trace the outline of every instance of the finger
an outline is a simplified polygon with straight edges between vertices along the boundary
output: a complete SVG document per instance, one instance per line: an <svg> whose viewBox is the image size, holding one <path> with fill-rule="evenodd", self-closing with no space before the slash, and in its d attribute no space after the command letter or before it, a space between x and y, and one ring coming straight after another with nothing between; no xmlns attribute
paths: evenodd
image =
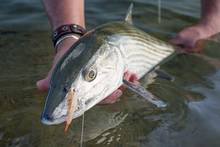
<svg viewBox="0 0 220 147"><path fill-rule="evenodd" d="M170 41L169 42L174 45L181 44L182 42L179 36L175 36L177 37L170 39Z"/></svg>
<svg viewBox="0 0 220 147"><path fill-rule="evenodd" d="M198 40L193 47L190 46L182 48L183 51L186 51L183 53L198 53L202 52L202 51L204 48L205 44L205 40Z"/></svg>
<svg viewBox="0 0 220 147"><path fill-rule="evenodd" d="M111 104L115 103L118 99L123 93L120 89L117 89L117 90L112 93L112 94L107 97L102 101L98 104L102 104L101 105L107 104Z"/></svg>
<svg viewBox="0 0 220 147"><path fill-rule="evenodd" d="M127 71L124 73L124 77L122 77L126 80L138 85L139 83L137 75L129 71ZM126 89L125 86L121 85L123 86L121 86L117 89L120 89L122 92Z"/></svg>
<svg viewBox="0 0 220 147"><path fill-rule="evenodd" d="M201 39L197 41L195 45L194 52L202 52L202 51L204 48L206 41L206 40Z"/></svg>
<svg viewBox="0 0 220 147"><path fill-rule="evenodd" d="M139 80L138 79L137 75L131 72L127 71L124 73L124 79L130 81L131 82Z"/></svg>
<svg viewBox="0 0 220 147"><path fill-rule="evenodd" d="M138 78L136 74L131 74L129 80L128 78L129 81L134 83L138 82Z"/></svg>
<svg viewBox="0 0 220 147"><path fill-rule="evenodd" d="M43 91L47 91L49 88L50 81L52 72L54 68L54 64L48 73L47 77L43 79L36 82L36 87L37 85L38 90Z"/></svg>
<svg viewBox="0 0 220 147"><path fill-rule="evenodd" d="M190 53L194 52L194 45L192 45L192 43L181 41L183 42L179 41L176 41L174 44L172 41L172 45L173 44L178 48L176 48L179 53L184 54Z"/></svg>
<svg viewBox="0 0 220 147"><path fill-rule="evenodd" d="M38 90L43 91L47 91L49 87L49 80L46 78L38 81L37 81L36 85L38 89Z"/></svg>
<svg viewBox="0 0 220 147"><path fill-rule="evenodd" d="M127 70L124 74L124 77L122 77L126 80L129 80L131 75L132 74L128 71Z"/></svg>

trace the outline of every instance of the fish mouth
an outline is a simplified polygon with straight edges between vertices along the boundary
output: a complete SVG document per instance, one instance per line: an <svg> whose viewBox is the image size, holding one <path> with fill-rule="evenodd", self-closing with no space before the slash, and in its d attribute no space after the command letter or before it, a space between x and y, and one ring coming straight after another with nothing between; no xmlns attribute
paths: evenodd
<svg viewBox="0 0 220 147"><path fill-rule="evenodd" d="M75 110L72 104L72 102L74 98L74 96L75 90L71 88L65 97L67 100L67 113L65 114L66 113L59 115L54 114L55 109L54 111L53 109L53 112L49 111L48 110L46 105L45 104L44 110L41 116L41 122L44 124L49 125L53 125L60 124L70 119L71 121L72 119L72 114L74 111ZM70 110L71 112L71 113L69 112Z"/></svg>
<svg viewBox="0 0 220 147"><path fill-rule="evenodd" d="M42 114L41 118L41 122L46 125L53 125L60 124L64 122L67 116L65 115L62 116L58 118L48 117L48 115L44 114Z"/></svg>
<svg viewBox="0 0 220 147"><path fill-rule="evenodd" d="M41 115L41 122L46 125L53 125L60 124L64 122L66 118L66 115L64 114L59 117L57 117L53 116L53 113L48 113L46 105L44 107L43 113Z"/></svg>
<svg viewBox="0 0 220 147"><path fill-rule="evenodd" d="M51 117L47 117L49 116L45 114L42 114L41 118L41 122L46 125L55 125L60 124L66 121L67 115L63 115L58 118ZM75 118L80 116L85 112L83 110L79 110L79 111L74 112L74 117L72 118Z"/></svg>

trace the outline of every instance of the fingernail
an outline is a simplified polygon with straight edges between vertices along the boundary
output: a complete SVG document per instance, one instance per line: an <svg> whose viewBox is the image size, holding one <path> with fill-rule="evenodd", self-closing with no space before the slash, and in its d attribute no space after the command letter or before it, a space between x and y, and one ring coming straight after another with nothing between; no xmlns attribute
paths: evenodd
<svg viewBox="0 0 220 147"><path fill-rule="evenodd" d="M42 91L47 91L48 89L48 87L46 83L44 82L46 82L45 79L44 79L37 81L36 85L39 90Z"/></svg>
<svg viewBox="0 0 220 147"><path fill-rule="evenodd" d="M41 83L42 80L40 80L36 82L36 86L39 87L40 87Z"/></svg>

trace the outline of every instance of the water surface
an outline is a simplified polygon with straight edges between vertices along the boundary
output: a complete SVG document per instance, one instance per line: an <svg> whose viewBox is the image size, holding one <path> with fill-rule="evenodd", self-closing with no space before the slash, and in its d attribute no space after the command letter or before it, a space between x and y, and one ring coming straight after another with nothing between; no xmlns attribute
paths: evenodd
<svg viewBox="0 0 220 147"><path fill-rule="evenodd" d="M195 146L205 147L209 146L214 147L220 147L220 129L219 125L220 119L220 58L219 44L214 42L208 42L202 54L198 55L179 55L161 67L177 78L173 83L157 79L156 82L148 87L149 91L169 103L168 109L162 111L152 107L146 102L141 100L138 96L128 91L125 92L120 101L115 104L107 106L96 106L85 114L84 146L95 147L109 146L116 147L197 147ZM50 39L50 29L41 2L36 0L2 0L0 6L0 85L0 146L4 147L22 147L26 146L31 147L43 147L78 146L80 141L81 125L81 118L75 119L72 124L69 132L66 136L63 131L64 125L50 126L46 126L40 123L40 118L46 93L41 93L37 91L35 84L37 80L45 76L51 64L54 52ZM184 27L193 24L198 20L200 13L200 0L181 0L177 1L173 0L162 0L162 22L158 25L157 18L157 1L149 0L134 0L134 24L138 27L166 41ZM112 0L111 2L107 0L90 0L86 2L86 16L87 28L92 28L103 23L118 20L122 20L131 1L127 0ZM144 85L145 78L141 81Z"/></svg>

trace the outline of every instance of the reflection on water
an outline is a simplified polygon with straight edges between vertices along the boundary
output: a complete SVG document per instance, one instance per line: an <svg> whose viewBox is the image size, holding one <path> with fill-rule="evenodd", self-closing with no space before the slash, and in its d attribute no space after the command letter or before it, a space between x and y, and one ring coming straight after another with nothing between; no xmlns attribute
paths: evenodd
<svg viewBox="0 0 220 147"><path fill-rule="evenodd" d="M85 114L84 146L122 146L128 147L147 146L158 147L162 146L173 147L182 147L207 146L218 147L220 144L219 138L220 132L220 128L218 124L220 120L220 98L220 61L219 59L220 55L219 44L214 42L208 42L202 55L179 55L161 67L177 78L173 83L157 79L153 84L149 86L149 90L157 96L169 103L167 110L160 110L152 107L146 102L127 90L119 102L115 104L107 106L96 106ZM80 143L81 127L81 118L75 119L68 134L63 133L64 125L50 126L46 126L40 123L40 117L46 93L39 93L36 89L35 84L36 80L41 78L45 75L51 64L53 53L52 45L49 39L50 32L44 12L40 1L14 0L9 1L3 0L0 5L0 56L0 139L0 146L18 147L29 146L51 147L66 146L76 146ZM186 25L192 24L198 19L199 13L199 0L195 0L191 1L187 0L178 1L170 0L162 1L162 24L157 24L157 1L152 1L136 0L134 10L134 21L136 25L144 30L149 32L166 41L179 30ZM129 0L114 0L110 3L106 0L92 0L86 2L87 26L91 28L105 22L122 19L130 2ZM145 84L145 78L141 82Z"/></svg>
<svg viewBox="0 0 220 147"><path fill-rule="evenodd" d="M199 146L203 147L212 146L219 146L219 142L217 138L220 136L220 129L219 125L220 119L220 106L219 108L220 102L219 98L220 94L220 71L211 76L206 78L213 84L212 88L199 85L190 86L191 90L201 94L205 97L202 101L192 101L187 104L187 109L185 118L177 123L184 123L180 129L176 129L176 124L172 124L174 121L169 119L167 123L163 124L159 127L150 133L149 137L149 142L148 142L142 146L150 146L154 147L161 146L169 147L184 146Z"/></svg>

